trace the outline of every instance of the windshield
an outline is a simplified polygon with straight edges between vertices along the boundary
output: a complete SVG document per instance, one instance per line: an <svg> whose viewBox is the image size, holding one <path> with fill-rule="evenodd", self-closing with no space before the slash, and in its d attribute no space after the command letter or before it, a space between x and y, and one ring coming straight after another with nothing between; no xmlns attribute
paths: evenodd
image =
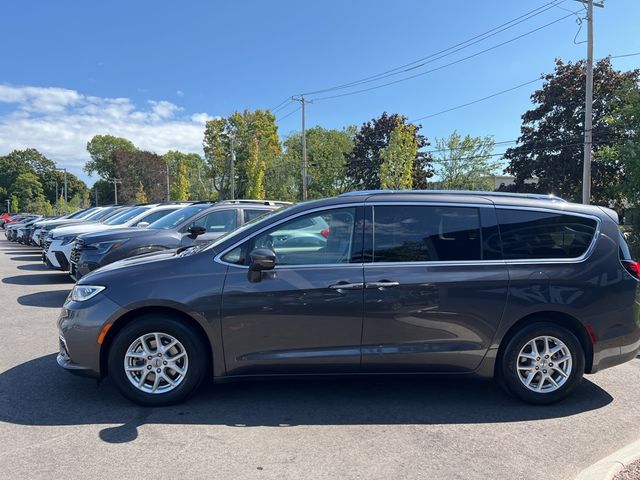
<svg viewBox="0 0 640 480"><path fill-rule="evenodd" d="M150 229L161 229L166 230L175 228L186 220L213 205L209 203L204 204L200 204L188 206L173 212L150 224L147 228Z"/></svg>
<svg viewBox="0 0 640 480"><path fill-rule="evenodd" d="M286 211L288 209L293 208L294 205L287 205L271 211L248 222L236 229L228 232L210 242L194 248L190 253L195 253L213 249L218 245L232 237L239 236L239 237L247 230L252 227L269 219L276 214Z"/></svg>
<svg viewBox="0 0 640 480"><path fill-rule="evenodd" d="M100 210L85 218L83 219L88 222L93 221L97 221L111 214L117 207L107 207Z"/></svg>
<svg viewBox="0 0 640 480"><path fill-rule="evenodd" d="M151 208L152 207L137 207L135 208L131 208L115 215L110 218L103 223L106 225L121 225L127 222L127 221Z"/></svg>
<svg viewBox="0 0 640 480"><path fill-rule="evenodd" d="M97 207L93 207L93 208L86 210L82 212L78 215L73 215L72 219L73 218L82 219L80 218L85 219L101 210L101 208ZM72 218L70 217L65 217L68 218Z"/></svg>

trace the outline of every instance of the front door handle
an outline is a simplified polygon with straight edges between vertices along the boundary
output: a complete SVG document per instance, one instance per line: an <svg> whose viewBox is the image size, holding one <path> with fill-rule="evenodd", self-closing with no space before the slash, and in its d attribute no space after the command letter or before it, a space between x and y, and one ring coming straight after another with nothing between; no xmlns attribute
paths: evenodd
<svg viewBox="0 0 640 480"><path fill-rule="evenodd" d="M400 283L396 281L392 281L382 280L383 281L373 282L369 282L365 284L366 289L367 288L375 288L382 289L390 287L395 287L400 285Z"/></svg>
<svg viewBox="0 0 640 480"><path fill-rule="evenodd" d="M329 286L330 289L337 290L353 290L362 289L364 285L363 283L354 283L344 282L340 282L336 284L334 284Z"/></svg>

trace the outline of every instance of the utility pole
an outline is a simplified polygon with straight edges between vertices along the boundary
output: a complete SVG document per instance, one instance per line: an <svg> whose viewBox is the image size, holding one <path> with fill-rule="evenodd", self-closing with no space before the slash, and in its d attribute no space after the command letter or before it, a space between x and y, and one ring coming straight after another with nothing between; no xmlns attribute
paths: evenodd
<svg viewBox="0 0 640 480"><path fill-rule="evenodd" d="M10 199L8 199L6 200L7 206L7 212L8 214L12 213L10 211Z"/></svg>
<svg viewBox="0 0 640 480"><path fill-rule="evenodd" d="M307 103L312 103L312 101L305 99L302 95L298 97L292 97L292 100L300 102L301 106L302 122L302 130L301 134L302 144L302 200L306 202L308 195L308 167L306 139L306 111L305 107Z"/></svg>
<svg viewBox="0 0 640 480"><path fill-rule="evenodd" d="M96 207L99 206L98 199L98 188L96 184L95 189L95 205Z"/></svg>
<svg viewBox="0 0 640 480"><path fill-rule="evenodd" d="M235 164L236 160L235 145L235 139L234 135L230 135L231 160L230 171L231 200L235 200Z"/></svg>
<svg viewBox="0 0 640 480"><path fill-rule="evenodd" d="M109 181L114 184L114 201L115 205L118 205L117 188L117 184L122 182L121 181L120 179L115 179L115 178Z"/></svg>
<svg viewBox="0 0 640 480"><path fill-rule="evenodd" d="M167 202L170 202L170 185L169 168L169 164L167 161L166 168L166 194Z"/></svg>
<svg viewBox="0 0 640 480"><path fill-rule="evenodd" d="M64 191L65 209L65 213L68 213L68 207L67 186L67 169L65 168L56 168L56 170L65 172L64 173ZM56 186L56 190L57 192L57 188Z"/></svg>
<svg viewBox="0 0 640 480"><path fill-rule="evenodd" d="M600 7L604 7L603 3L596 3L592 0L576 0L585 5L587 16L587 43L586 76L585 109L584 134L583 171L583 179L582 198L583 204L590 204L591 196L591 172L592 150L593 137L592 134L592 124L593 116L592 112L593 100L593 5Z"/></svg>

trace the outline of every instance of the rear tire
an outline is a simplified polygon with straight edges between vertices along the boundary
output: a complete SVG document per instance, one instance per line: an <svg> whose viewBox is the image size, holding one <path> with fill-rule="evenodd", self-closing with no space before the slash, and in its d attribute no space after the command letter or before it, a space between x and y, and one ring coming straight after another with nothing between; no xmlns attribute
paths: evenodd
<svg viewBox="0 0 640 480"><path fill-rule="evenodd" d="M585 366L585 354L579 341L573 333L564 327L548 322L540 322L525 326L508 341L502 356L499 381L509 392L524 402L535 404L551 404L566 398L581 380Z"/></svg>
<svg viewBox="0 0 640 480"><path fill-rule="evenodd" d="M208 354L203 339L191 326L173 317L159 314L148 314L140 317L124 327L113 340L108 356L108 372L120 393L131 401L144 406L164 406L182 402L195 393L203 380L207 369Z"/></svg>

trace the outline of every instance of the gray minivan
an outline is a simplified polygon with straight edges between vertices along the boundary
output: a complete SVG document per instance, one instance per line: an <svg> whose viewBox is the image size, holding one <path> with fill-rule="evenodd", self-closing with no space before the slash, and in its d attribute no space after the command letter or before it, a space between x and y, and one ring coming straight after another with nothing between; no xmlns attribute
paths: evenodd
<svg viewBox="0 0 640 480"><path fill-rule="evenodd" d="M180 251L139 257L113 263L82 278L69 295L58 321L60 346L59 365L75 373L110 377L124 396L143 405L162 405L183 401L207 378L338 374L439 373L495 377L512 394L529 403L548 404L568 396L583 376L633 359L640 346L640 265L631 259L614 211L601 207L572 204L552 196L504 194L486 192L374 191L347 194L276 210L221 237L207 245Z"/></svg>

